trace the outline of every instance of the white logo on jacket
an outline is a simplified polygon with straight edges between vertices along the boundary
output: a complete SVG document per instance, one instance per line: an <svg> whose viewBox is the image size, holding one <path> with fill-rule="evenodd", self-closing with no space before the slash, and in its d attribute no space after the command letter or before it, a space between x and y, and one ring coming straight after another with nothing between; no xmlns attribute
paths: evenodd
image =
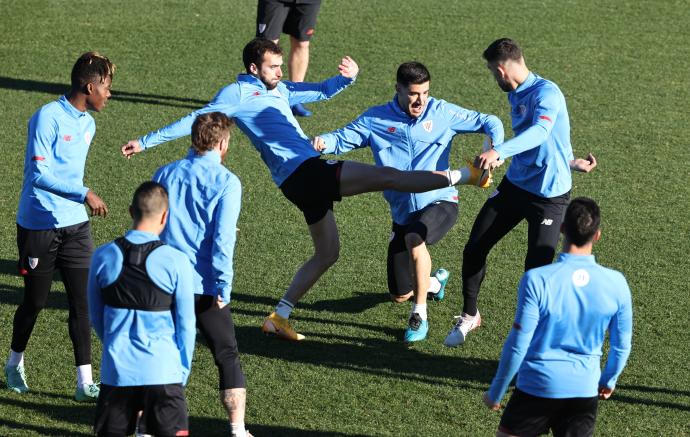
<svg viewBox="0 0 690 437"><path fill-rule="evenodd" d="M422 124L425 131L427 132L431 132L433 127L433 121L431 120L427 120L429 121L424 121Z"/></svg>
<svg viewBox="0 0 690 437"><path fill-rule="evenodd" d="M31 269L35 269L37 267L39 260L39 258L35 258L29 257L28 256L29 266Z"/></svg>
<svg viewBox="0 0 690 437"><path fill-rule="evenodd" d="M572 277L572 281L575 286L582 287L586 286L590 281L590 276L588 272L583 269L579 269L574 272L573 273Z"/></svg>

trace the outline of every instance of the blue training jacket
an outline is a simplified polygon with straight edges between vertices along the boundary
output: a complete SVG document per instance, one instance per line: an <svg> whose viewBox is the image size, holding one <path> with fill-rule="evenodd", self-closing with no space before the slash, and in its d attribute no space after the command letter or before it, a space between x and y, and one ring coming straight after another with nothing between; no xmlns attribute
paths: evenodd
<svg viewBox="0 0 690 437"><path fill-rule="evenodd" d="M169 220L160 238L166 243L185 253L193 265L193 293L220 296L228 304L231 296L233 273L233 256L236 239L236 228L241 206L241 185L239 179L222 165L220 154L216 151L209 151L199 156L194 149L190 149L187 157L164 166L156 171L153 180L162 184L169 193Z"/></svg>
<svg viewBox="0 0 690 437"><path fill-rule="evenodd" d="M115 282L122 271L123 259L122 251L113 241L98 248L93 255L88 284L89 316L96 333L103 343L101 367L101 379L104 384L115 386L135 386L186 383L191 369L196 332L196 322L194 308L194 295L192 291L192 268L185 255L167 244L152 250L146 261L146 269L151 280L164 291L174 295L173 311L145 311L110 307L103 303L101 290ZM141 231L129 230L124 237L131 243L140 244L158 240L157 236Z"/></svg>
<svg viewBox="0 0 690 437"><path fill-rule="evenodd" d="M42 230L65 227L84 222L89 218L83 204L88 190L83 184L84 169L88 150L95 133L95 122L90 113L79 111L64 96L55 101L47 104L40 108L31 118L28 125L28 139L25 156L23 183L17 217L17 224L27 229Z"/></svg>
<svg viewBox="0 0 690 437"><path fill-rule="evenodd" d="M419 118L410 117L399 105L395 96L392 101L384 105L371 107L355 120L343 128L320 136L327 146L322 153L342 154L356 148L371 147L376 165L393 167L402 170L449 170L449 155L452 140L456 134L482 132L491 136L494 144L502 144L504 137L503 125L497 117L465 109L450 103L430 97L425 110ZM390 206L393 221L403 225L408 223L412 214L437 201L448 201L458 203L458 190L454 187L446 187L422 193L405 193L386 189L383 194Z"/></svg>
<svg viewBox="0 0 690 437"><path fill-rule="evenodd" d="M259 79L249 74L239 74L236 82L221 89L210 103L175 122L161 129L139 138L141 146L145 149L190 134L192 124L199 114L211 112L221 112L234 119L238 126L248 137L260 154L262 159L269 169L276 185L280 186L295 169L306 160L320 154L314 151L309 138L305 135L291 111L292 105L329 99L351 84L354 80L339 75L318 83L289 82L285 81L280 82L275 89L269 91Z"/></svg>
<svg viewBox="0 0 690 437"><path fill-rule="evenodd" d="M556 263L530 270L523 275L519 286L517 308L513 327L504 345L498 369L490 387L489 398L497 404L503 397L513 376L517 373L517 388L534 396L554 398L592 397L597 395L599 386L613 388L625 365L631 349L632 325L632 308L631 295L627 282L621 273L597 264L593 255L586 256L561 253ZM601 350L608 330L610 347L603 373L600 368Z"/></svg>
<svg viewBox="0 0 690 437"><path fill-rule="evenodd" d="M529 192L545 198L555 197L570 191L572 184L571 172L569 162L574 158L570 138L570 123L565 98L556 84L530 72L526 80L515 90L508 93L508 99L511 106L512 128L516 136L496 147L501 159L513 157L505 177L515 185Z"/></svg>

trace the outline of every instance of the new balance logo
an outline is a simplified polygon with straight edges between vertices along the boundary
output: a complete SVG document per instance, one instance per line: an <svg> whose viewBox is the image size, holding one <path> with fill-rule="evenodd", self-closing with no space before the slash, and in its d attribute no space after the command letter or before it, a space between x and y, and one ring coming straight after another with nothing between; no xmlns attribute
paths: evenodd
<svg viewBox="0 0 690 437"><path fill-rule="evenodd" d="M541 223L541 225L550 226L552 225L553 221L552 219L546 219L545 217Z"/></svg>

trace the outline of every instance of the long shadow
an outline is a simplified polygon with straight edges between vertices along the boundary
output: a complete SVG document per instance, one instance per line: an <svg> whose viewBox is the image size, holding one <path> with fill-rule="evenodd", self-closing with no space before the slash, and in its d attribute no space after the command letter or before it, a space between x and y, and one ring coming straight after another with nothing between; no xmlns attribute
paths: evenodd
<svg viewBox="0 0 690 437"><path fill-rule="evenodd" d="M0 284L0 304L3 304L17 307L22 302L24 290L22 287L15 287L4 284ZM65 310L69 309L66 295L63 293L59 293L51 290L48 296L45 308L54 309Z"/></svg>
<svg viewBox="0 0 690 437"><path fill-rule="evenodd" d="M248 423L246 427L254 437L260 437L275 436L288 437L292 436L309 437L359 437L365 435L359 434L347 434L335 431L327 431L305 430L274 425L261 425ZM229 433L228 428L228 424L226 420L204 417L200 417L190 416L189 422L190 428L190 435L211 436L227 436Z"/></svg>
<svg viewBox="0 0 690 437"><path fill-rule="evenodd" d="M636 385L621 384L617 386L617 389L630 390L635 391L656 393L660 393L669 394L677 396L683 396L690 397L690 391L686 391L671 389L664 387L655 387Z"/></svg>
<svg viewBox="0 0 690 437"><path fill-rule="evenodd" d="M40 435L61 436L91 436L92 434L88 433L76 432L72 430L67 430L53 427L43 426L0 418L0 426L8 427L12 430L22 431L22 435L26 432L32 432Z"/></svg>
<svg viewBox="0 0 690 437"><path fill-rule="evenodd" d="M17 259L12 260L2 259L0 261L0 273L10 275L18 275L18 264Z"/></svg>
<svg viewBox="0 0 690 437"><path fill-rule="evenodd" d="M341 326L345 326L376 332L383 333L390 337L400 337L402 332L399 328L395 328L356 322L339 321L335 322L331 319L327 319L305 316L299 316L299 320L327 324L331 324L336 323ZM238 314L256 317L265 317L268 313L260 311L242 309L240 308L232 308L233 314ZM301 302L299 307L302 307ZM272 300L273 304L276 302Z"/></svg>
<svg viewBox="0 0 690 437"><path fill-rule="evenodd" d="M41 415L45 415L58 422L70 423L74 423L86 426L92 426L95 412L95 405L91 405L77 404L73 401L68 404L61 403L48 405L42 402L34 396L22 395L23 399L18 399L12 394L0 397L2 405L9 405L20 408L25 411L32 410ZM17 429L35 430L36 425L22 423L0 419L0 424ZM46 428L40 433L46 435L75 435L73 431L69 431L57 428ZM80 435L89 435L87 434L77 434Z"/></svg>
<svg viewBox="0 0 690 437"><path fill-rule="evenodd" d="M321 300L314 303L299 303L300 308L316 311L327 311L333 313L345 313L356 314L361 313L382 303L390 302L387 292L356 292L350 297L335 299ZM233 292L231 298L235 301L272 306L276 304L276 299L271 297L259 296Z"/></svg>
<svg viewBox="0 0 690 437"><path fill-rule="evenodd" d="M162 95L130 92L118 90L112 90L112 98L119 101L176 107L195 109L208 103L208 101L196 99ZM56 95L62 95L69 91L70 87L68 84L21 79L0 76L0 88L33 92L39 92Z"/></svg>
<svg viewBox="0 0 690 437"><path fill-rule="evenodd" d="M402 343L379 339L365 339L343 336L337 336L344 343L335 343L319 340L323 337L333 338L333 335L304 332L308 339L297 344L280 340L272 337L265 337L257 327L235 327L240 353L282 360L357 372L377 376L402 379L431 384L438 384L459 387L476 388L478 384L489 384L498 364L496 360L491 360L453 356L442 356L420 352L413 348L409 348Z"/></svg>
<svg viewBox="0 0 690 437"><path fill-rule="evenodd" d="M671 402L637 398L614 393L614 394L610 399L617 402L622 402L632 404L642 405L649 406L653 406L684 411L690 412L690 404L684 404Z"/></svg>

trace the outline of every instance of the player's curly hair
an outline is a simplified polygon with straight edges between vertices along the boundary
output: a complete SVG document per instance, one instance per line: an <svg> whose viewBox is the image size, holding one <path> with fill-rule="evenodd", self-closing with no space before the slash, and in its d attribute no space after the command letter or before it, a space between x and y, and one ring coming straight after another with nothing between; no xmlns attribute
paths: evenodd
<svg viewBox="0 0 690 437"><path fill-rule="evenodd" d="M215 145L228 136L233 123L231 119L221 112L212 112L198 115L192 126L192 147L200 154L204 154L205 152L213 149Z"/></svg>
<svg viewBox="0 0 690 437"><path fill-rule="evenodd" d="M495 62L502 63L508 60L519 61L523 56L522 51L516 41L508 38L501 38L491 43L483 53L483 57L487 62L491 63Z"/></svg>
<svg viewBox="0 0 690 437"><path fill-rule="evenodd" d="M253 64L258 67L262 64L264 55L267 52L279 55L282 55L282 49L277 44L270 40L263 38L255 38L245 45L243 52L243 62L247 73L250 73L250 65Z"/></svg>
<svg viewBox="0 0 690 437"><path fill-rule="evenodd" d="M600 208L593 199L585 197L579 197L572 200L566 210L563 225L563 231L567 240L576 246L581 247L591 242L600 226Z"/></svg>
<svg viewBox="0 0 690 437"><path fill-rule="evenodd" d="M89 83L104 83L108 77L112 79L116 66L106 57L97 52L93 51L82 54L78 59L74 65L71 74L71 86L73 91L84 91L86 87Z"/></svg>

